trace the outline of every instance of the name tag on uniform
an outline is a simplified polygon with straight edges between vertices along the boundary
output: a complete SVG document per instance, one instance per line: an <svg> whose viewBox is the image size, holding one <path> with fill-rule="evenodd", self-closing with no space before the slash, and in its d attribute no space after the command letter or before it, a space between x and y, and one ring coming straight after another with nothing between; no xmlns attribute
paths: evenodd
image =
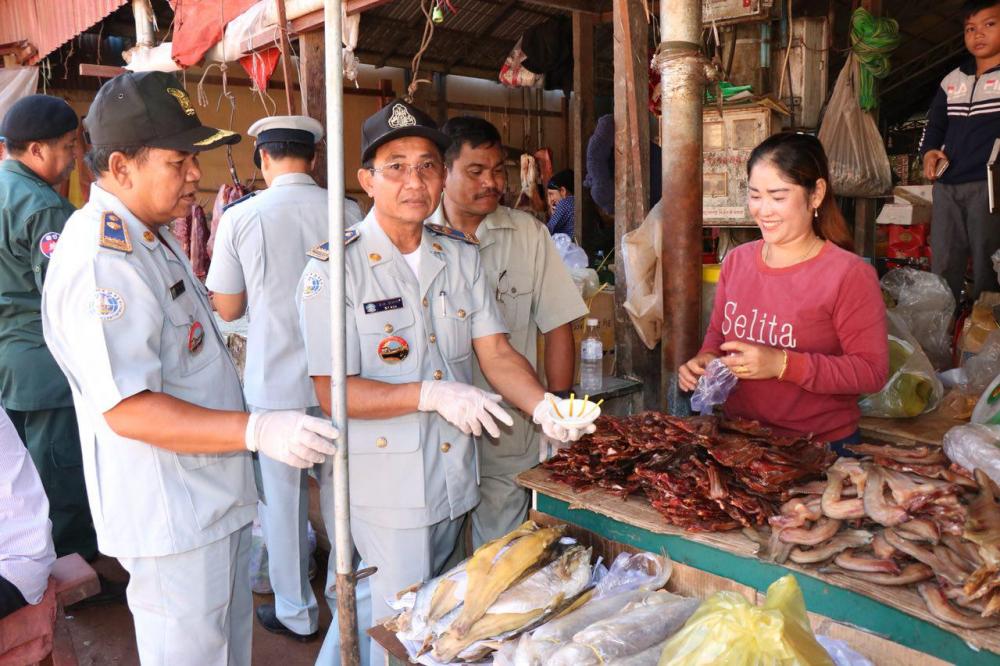
<svg viewBox="0 0 1000 666"><path fill-rule="evenodd" d="M183 280L180 280L174 284L170 288L170 293L173 300L175 300L181 295L185 292L186 288Z"/></svg>
<svg viewBox="0 0 1000 666"><path fill-rule="evenodd" d="M370 314L403 308L403 303L401 297L396 297L396 298L364 303L363 307L366 314Z"/></svg>

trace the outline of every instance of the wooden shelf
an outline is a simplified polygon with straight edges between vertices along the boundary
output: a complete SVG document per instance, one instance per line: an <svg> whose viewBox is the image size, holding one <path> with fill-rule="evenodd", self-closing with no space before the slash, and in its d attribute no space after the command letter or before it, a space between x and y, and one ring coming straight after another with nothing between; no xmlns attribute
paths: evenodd
<svg viewBox="0 0 1000 666"><path fill-rule="evenodd" d="M967 425L969 421L962 421L947 417L937 411L907 419L894 419L867 417L861 417L859 425L862 437L866 441L877 440L905 446L929 445L940 445L945 433L952 428L961 425Z"/></svg>
<svg viewBox="0 0 1000 666"><path fill-rule="evenodd" d="M591 530L605 537L654 552L664 549L676 560L714 574L724 576L762 591L774 580L790 571L798 575L809 609L835 620L852 624L923 652L957 664L997 664L1000 653L1000 630L968 630L943 623L931 615L915 589L908 588L897 589L873 584L845 575L789 563L778 565L757 559L758 545L739 532L690 532L668 524L644 497L632 496L625 501L605 491L595 489L578 492L566 485L552 480L548 470L536 468L518 475L519 484L536 492L535 509ZM969 646L994 653L976 651Z"/></svg>

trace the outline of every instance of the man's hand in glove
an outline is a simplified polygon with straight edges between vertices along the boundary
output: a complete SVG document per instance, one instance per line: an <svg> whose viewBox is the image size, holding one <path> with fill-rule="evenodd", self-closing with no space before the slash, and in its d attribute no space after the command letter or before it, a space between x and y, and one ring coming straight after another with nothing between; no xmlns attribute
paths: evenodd
<svg viewBox="0 0 1000 666"><path fill-rule="evenodd" d="M576 441L586 434L594 433L596 426L592 423L585 426L575 427L567 427L558 423L551 413L551 406L550 399L556 399L552 394L546 393L544 398L537 404L533 411L533 422L542 426L543 433L551 439L563 442L569 442Z"/></svg>
<svg viewBox="0 0 1000 666"><path fill-rule="evenodd" d="M271 458L297 468L308 468L315 464L324 462L326 457L336 453L336 447L330 442L339 436L339 432L330 422L295 411L251 412L245 433L246 448L253 452L259 451Z"/></svg>
<svg viewBox="0 0 1000 666"><path fill-rule="evenodd" d="M484 428L492 437L499 437L500 431L495 422L494 417L509 426L513 424L512 417L498 405L502 398L499 394L490 393L466 384L455 381L422 381L418 410L426 412L436 411L449 422L466 434L481 435Z"/></svg>

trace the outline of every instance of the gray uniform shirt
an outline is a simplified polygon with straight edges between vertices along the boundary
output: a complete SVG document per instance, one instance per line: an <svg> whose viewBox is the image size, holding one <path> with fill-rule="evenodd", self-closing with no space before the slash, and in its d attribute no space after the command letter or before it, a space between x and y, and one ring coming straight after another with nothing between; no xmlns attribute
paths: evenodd
<svg viewBox="0 0 1000 666"><path fill-rule="evenodd" d="M245 407L237 372L215 323L206 291L168 230L155 235L128 211L123 202L94 184L89 202L67 221L57 253L52 257L43 293L42 312L45 341L70 384L79 426L84 472L90 506L101 552L114 557L151 557L184 552L221 539L252 521L257 512L257 495L249 452L223 454L183 455L114 433L103 414L125 399L144 391L161 392L206 408L243 411Z"/></svg>
<svg viewBox="0 0 1000 666"><path fill-rule="evenodd" d="M420 247L420 275L416 277L371 213L355 229L359 236L345 248L347 374L389 383L443 380L473 383L473 339L507 331L496 305L476 245L425 229ZM478 462L474 440L435 413L415 412L387 420L348 419L352 516L388 528L416 528L463 515L478 503ZM306 266L299 289L299 306L310 376L331 375L329 262L314 258Z"/></svg>
<svg viewBox="0 0 1000 666"><path fill-rule="evenodd" d="M317 405L314 390L307 374L305 354L295 306L296 287L308 258L305 252L326 239L328 227L327 194L307 173L293 173L276 176L269 188L225 211L219 224L212 260L206 282L207 289L226 294L246 292L248 328L244 388L247 402L255 407L274 410L307 408ZM345 227L361 221L355 207L346 207Z"/></svg>
<svg viewBox="0 0 1000 666"><path fill-rule="evenodd" d="M538 333L546 333L587 314L588 309L558 252L546 227L529 214L499 205L494 212L484 218L477 230L482 266L510 333L510 344L537 369ZM484 434L481 449L481 466L483 475L518 473L538 463L538 429L531 420L506 402L505 407L515 421L512 427L499 424L501 435L497 441ZM493 391L476 361L474 368L474 384L485 390ZM428 222L447 226L442 204Z"/></svg>

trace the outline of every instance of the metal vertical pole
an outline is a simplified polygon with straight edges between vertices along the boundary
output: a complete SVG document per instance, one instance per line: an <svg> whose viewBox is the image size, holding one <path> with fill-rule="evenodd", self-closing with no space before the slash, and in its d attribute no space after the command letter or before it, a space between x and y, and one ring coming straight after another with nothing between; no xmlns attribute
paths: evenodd
<svg viewBox="0 0 1000 666"><path fill-rule="evenodd" d="M345 198L342 44L342 0L324 0L327 144L328 228L331 293L331 351L332 355L331 396L331 415L333 424L340 430L333 468L335 504L334 540L335 544L337 605L341 643L341 663L345 666L356 666L361 662L357 637L356 584L353 569L353 545L350 529L346 383L346 333L344 247L344 202Z"/></svg>
<svg viewBox="0 0 1000 666"><path fill-rule="evenodd" d="M700 344L701 251L703 214L702 149L702 101L706 79L706 62L701 53L702 0L673 0L660 3L661 42L657 59L661 74L662 200L670 204L661 208L663 230L662 257L664 323L661 348L663 369L661 393L671 414L688 413L687 402L678 389L677 368L697 352Z"/></svg>
<svg viewBox="0 0 1000 666"><path fill-rule="evenodd" d="M132 7L134 20L136 28L136 41L137 45L152 48L154 45L154 34L153 25L154 19L150 0L132 0Z"/></svg>

